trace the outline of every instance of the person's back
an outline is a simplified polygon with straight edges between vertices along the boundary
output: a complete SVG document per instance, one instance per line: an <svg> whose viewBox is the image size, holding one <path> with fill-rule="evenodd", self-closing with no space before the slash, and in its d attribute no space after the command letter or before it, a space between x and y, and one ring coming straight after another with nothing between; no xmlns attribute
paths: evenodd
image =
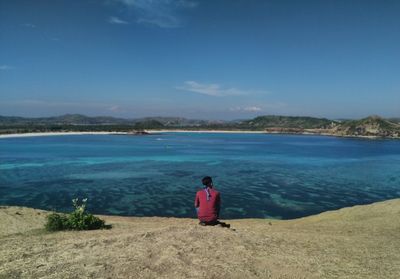
<svg viewBox="0 0 400 279"><path fill-rule="evenodd" d="M219 217L220 205L221 201L220 194L217 190L213 189L213 185L212 182L211 177L206 177L202 180L204 187L204 189L197 192L195 200L195 207L197 210L197 214L200 222L210 223L217 222Z"/></svg>

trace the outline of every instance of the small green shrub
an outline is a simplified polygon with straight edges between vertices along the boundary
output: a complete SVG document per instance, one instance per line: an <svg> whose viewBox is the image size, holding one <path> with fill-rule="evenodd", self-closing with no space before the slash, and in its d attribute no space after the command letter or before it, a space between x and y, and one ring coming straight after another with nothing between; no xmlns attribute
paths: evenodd
<svg viewBox="0 0 400 279"><path fill-rule="evenodd" d="M79 205L79 199L72 199L74 211L67 215L63 214L53 213L47 216L47 222L45 226L48 231L73 230L93 230L97 229L112 228L108 225L105 225L105 221L91 214L86 211L87 199L83 199Z"/></svg>
<svg viewBox="0 0 400 279"><path fill-rule="evenodd" d="M45 225L46 230L51 231L56 231L65 230L67 226L67 222L68 220L66 216L57 213L53 213L47 216L47 221Z"/></svg>

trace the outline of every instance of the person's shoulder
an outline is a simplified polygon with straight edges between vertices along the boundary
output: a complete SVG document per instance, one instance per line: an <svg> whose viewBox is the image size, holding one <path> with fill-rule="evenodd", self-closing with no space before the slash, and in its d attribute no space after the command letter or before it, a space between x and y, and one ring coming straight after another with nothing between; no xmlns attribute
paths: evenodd
<svg viewBox="0 0 400 279"><path fill-rule="evenodd" d="M215 188L214 190L213 188L213 192L218 195L219 194L221 193L217 190Z"/></svg>

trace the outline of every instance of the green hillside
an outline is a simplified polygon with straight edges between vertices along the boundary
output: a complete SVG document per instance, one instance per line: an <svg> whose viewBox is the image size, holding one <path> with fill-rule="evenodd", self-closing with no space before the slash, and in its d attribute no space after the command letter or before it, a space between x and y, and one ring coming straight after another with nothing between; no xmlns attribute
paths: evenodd
<svg viewBox="0 0 400 279"><path fill-rule="evenodd" d="M364 136L392 137L400 137L400 124L391 121L387 119L382 118L378 116L370 116L359 120L354 120L346 121L342 123L336 128L336 132L343 135Z"/></svg>
<svg viewBox="0 0 400 279"><path fill-rule="evenodd" d="M71 131L76 132L80 131L85 132L95 131L116 132L128 132L146 130L173 129L196 130L239 130L262 131L274 133L300 134L305 133L320 134L338 136L375 137L400 138L400 123L393 119L385 119L378 116L372 116L358 120L343 120L339 121L322 118L294 116L282 116L272 115L260 116L253 119L246 120L226 121L194 120L176 117L151 117L132 119L117 118L105 116L93 117L77 114L68 114L60 116L37 118L32 118L0 116L0 134L43 132L66 132Z"/></svg>
<svg viewBox="0 0 400 279"><path fill-rule="evenodd" d="M311 129L325 129L329 127L336 122L328 119L322 118L307 117L291 116L283 116L270 115L266 116L260 116L255 118L251 120L243 121L241 124L242 127L246 127L258 129L278 127L281 128Z"/></svg>

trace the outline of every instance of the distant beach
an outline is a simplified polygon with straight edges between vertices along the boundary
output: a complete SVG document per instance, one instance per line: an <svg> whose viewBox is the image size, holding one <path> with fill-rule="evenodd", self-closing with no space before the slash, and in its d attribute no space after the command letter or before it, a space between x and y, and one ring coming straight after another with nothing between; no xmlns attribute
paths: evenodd
<svg viewBox="0 0 400 279"><path fill-rule="evenodd" d="M340 137L351 138L374 139L378 139L383 137L375 136L351 135L344 135L325 133L314 133L306 131L297 133L283 132L260 131L242 130L181 130L175 129L173 130L144 130L144 132L149 134L168 133L204 133L227 134L271 134L294 135L312 135L321 136ZM42 136L52 136L75 135L135 135L134 133L128 132L120 132L114 131L110 132L108 131L96 132L49 132L27 133L0 134L0 139L5 138L37 137Z"/></svg>
<svg viewBox="0 0 400 279"><path fill-rule="evenodd" d="M12 138L27 137L48 136L52 136L75 135L130 135L130 132L42 132L38 133L28 133L6 134L0 135L0 138ZM144 131L150 134L165 133L171 132L176 133L232 133L239 134L237 133L250 134L257 134L268 133L264 131L240 131L218 130L146 130Z"/></svg>
<svg viewBox="0 0 400 279"><path fill-rule="evenodd" d="M26 133L10 134L6 134L0 135L0 138L11 138L28 137L47 136L54 136L73 135L104 135L123 134L127 134L123 132L42 132L40 133Z"/></svg>
<svg viewBox="0 0 400 279"><path fill-rule="evenodd" d="M145 131L151 134L154 133L165 133L169 132L180 133L226 133L245 134L259 134L268 133L265 131L260 131L240 130L181 130L175 129L177 130L147 130Z"/></svg>

